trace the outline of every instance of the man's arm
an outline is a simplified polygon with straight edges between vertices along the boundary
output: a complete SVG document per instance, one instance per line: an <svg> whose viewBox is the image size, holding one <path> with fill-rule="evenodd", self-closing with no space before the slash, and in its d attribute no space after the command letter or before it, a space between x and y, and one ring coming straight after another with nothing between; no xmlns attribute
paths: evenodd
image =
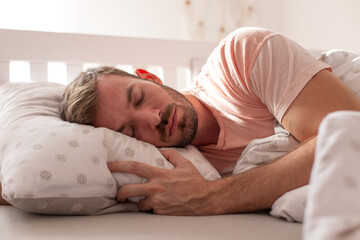
<svg viewBox="0 0 360 240"><path fill-rule="evenodd" d="M286 111L282 120L282 125L296 138L302 142L312 136L316 135L321 121L325 116L331 112L342 110L351 110L360 111L360 100L352 90L330 72L326 70L322 70L313 77Z"/></svg>
<svg viewBox="0 0 360 240"><path fill-rule="evenodd" d="M117 162L111 165L110 169L114 171L129 172L148 178L148 183L142 184L126 185L119 189L118 200L123 201L128 197L144 195L147 197L139 204L143 211L153 209L156 214L193 215L205 215L254 211L270 208L274 201L284 193L308 183L314 157L317 130L321 121L328 113L339 110L353 110L360 111L360 101L354 93L338 79L327 70L323 70L313 77L290 106L284 116L281 124L298 139L306 142L294 151L274 162L238 175L211 182L204 180L189 161L174 153L165 153L165 157L176 166L175 170L167 170L154 168L141 163Z"/></svg>

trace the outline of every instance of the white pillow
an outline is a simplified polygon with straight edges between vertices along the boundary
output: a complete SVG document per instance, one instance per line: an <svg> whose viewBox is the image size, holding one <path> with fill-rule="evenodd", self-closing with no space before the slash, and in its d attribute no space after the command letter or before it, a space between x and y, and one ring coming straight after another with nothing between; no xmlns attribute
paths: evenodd
<svg viewBox="0 0 360 240"><path fill-rule="evenodd" d="M339 78L348 86L360 97L360 54L355 52L348 51L339 49L335 49L322 53L320 59L325 62L332 66L333 70L333 74Z"/></svg>
<svg viewBox="0 0 360 240"><path fill-rule="evenodd" d="M118 187L124 184L145 182L147 180L132 174L118 173L112 174L108 169L106 163L110 161L127 160L141 161L150 165L169 169L173 168L172 164L166 160L154 146L137 140L108 129L70 123L62 121L59 117L59 103L64 89L63 85L52 83L9 83L0 85L0 180L2 184L3 198L19 209L37 213L52 214L74 214L78 215L89 214L97 214L122 211L138 211L136 204L119 204L114 200ZM188 146L187 148L179 150L186 158L190 159L204 177L210 181L220 177L217 172L195 147ZM133 198L136 203L140 198Z"/></svg>

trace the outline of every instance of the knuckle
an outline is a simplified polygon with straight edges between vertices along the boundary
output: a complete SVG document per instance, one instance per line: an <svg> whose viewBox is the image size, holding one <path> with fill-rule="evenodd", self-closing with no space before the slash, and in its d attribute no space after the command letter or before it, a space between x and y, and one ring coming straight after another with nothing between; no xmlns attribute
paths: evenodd
<svg viewBox="0 0 360 240"><path fill-rule="evenodd" d="M153 203L154 208L158 209L158 207L163 206L163 201L162 201L159 199L153 199L152 203Z"/></svg>
<svg viewBox="0 0 360 240"><path fill-rule="evenodd" d="M161 215L161 210L157 209L153 209L153 213L159 215Z"/></svg>
<svg viewBox="0 0 360 240"><path fill-rule="evenodd" d="M159 184L153 184L149 186L149 190L154 194L156 193L160 193L164 191L162 186Z"/></svg>
<svg viewBox="0 0 360 240"><path fill-rule="evenodd" d="M137 165L137 163L135 162L129 162L129 168L132 170L134 170L138 168Z"/></svg>
<svg viewBox="0 0 360 240"><path fill-rule="evenodd" d="M138 203L138 207L139 207L141 211L145 211L149 210L146 206L146 202L145 201L141 201Z"/></svg>
<svg viewBox="0 0 360 240"><path fill-rule="evenodd" d="M138 172L140 169L139 164L136 162L129 162L129 170L132 172Z"/></svg>
<svg viewBox="0 0 360 240"><path fill-rule="evenodd" d="M160 179L167 179L169 177L169 173L165 170L162 170L162 169L157 172L157 177Z"/></svg>
<svg viewBox="0 0 360 240"><path fill-rule="evenodd" d="M129 195L130 193L130 189L128 185L125 185L121 187L118 191L118 196L121 197L125 197Z"/></svg>
<svg viewBox="0 0 360 240"><path fill-rule="evenodd" d="M160 208L154 208L153 211L154 214L161 215L166 215L166 211L164 209Z"/></svg>

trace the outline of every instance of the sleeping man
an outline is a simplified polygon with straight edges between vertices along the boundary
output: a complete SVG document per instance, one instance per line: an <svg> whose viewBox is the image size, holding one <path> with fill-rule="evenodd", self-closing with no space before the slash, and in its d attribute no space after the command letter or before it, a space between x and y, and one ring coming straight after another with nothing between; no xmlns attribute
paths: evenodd
<svg viewBox="0 0 360 240"><path fill-rule="evenodd" d="M138 77L110 67L93 68L82 73L67 88L64 94L61 112L62 118L68 121L108 128L157 146L184 146L188 144L195 145L219 172L225 175L231 171L247 144L254 139L263 138L274 134L274 121L276 120L298 140L303 143L298 148L272 163L263 165L241 174L230 176L214 181L206 181L188 160L173 151L163 151L163 155L176 166L174 170L159 169L137 162L116 162L109 165L110 171L131 173L148 178L148 183L125 185L118 190L117 200L123 202L133 196L146 196L138 205L144 211L152 210L157 214L180 215L208 215L255 211L270 208L274 201L286 192L304 185L308 184L313 163L317 132L320 122L328 113L339 110L360 110L360 101L353 92L331 73L330 66L314 58L294 42L279 34L264 29L252 28L243 28L236 31L223 40L211 54L192 87L181 93L162 85L157 77L144 71L137 71Z"/></svg>

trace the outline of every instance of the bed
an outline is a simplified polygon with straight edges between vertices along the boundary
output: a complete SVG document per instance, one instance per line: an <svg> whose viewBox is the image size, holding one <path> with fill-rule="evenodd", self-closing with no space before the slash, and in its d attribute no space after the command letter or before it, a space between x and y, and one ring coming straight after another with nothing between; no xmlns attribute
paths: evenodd
<svg viewBox="0 0 360 240"><path fill-rule="evenodd" d="M165 80L165 84L176 89L184 88L198 72L216 43L210 43L152 39L143 39L123 37L41 32L13 30L0 30L0 83L4 85L13 80L13 66L16 61L26 61L30 82L36 82L35 88L39 89L42 85L51 80L51 64L60 62L66 69L61 82L65 84L73 79L84 67L96 64L117 66L131 72L136 68L143 68L148 69L156 73ZM120 210L98 212L92 216L78 216L83 214L76 208L79 214L68 214L69 216L60 216L55 212L49 215L33 213L25 208L21 209L10 206L0 206L0 226L2 239L221 239L302 239L303 224L290 222L270 216L268 212L262 212L247 214L236 214L216 216L192 217L159 216L149 213L129 212L129 206ZM41 177L46 180L55 176L43 171ZM106 186L112 191L117 186L108 181ZM36 129L31 127L28 131L33 133L32 139L36 139ZM7 152L9 146L5 144L1 146L0 152ZM128 147L124 153L128 156L134 154ZM82 134L88 134L90 130L81 128ZM92 164L98 164L98 159L92 157ZM84 178L78 178L78 183L84 185ZM36 150L41 149L43 145L34 145ZM57 161L62 162L63 158L57 156ZM72 142L70 147L76 147L76 142ZM42 210L45 205L37 205ZM27 164L24 160L18 164ZM3 171L7 166L1 166Z"/></svg>

